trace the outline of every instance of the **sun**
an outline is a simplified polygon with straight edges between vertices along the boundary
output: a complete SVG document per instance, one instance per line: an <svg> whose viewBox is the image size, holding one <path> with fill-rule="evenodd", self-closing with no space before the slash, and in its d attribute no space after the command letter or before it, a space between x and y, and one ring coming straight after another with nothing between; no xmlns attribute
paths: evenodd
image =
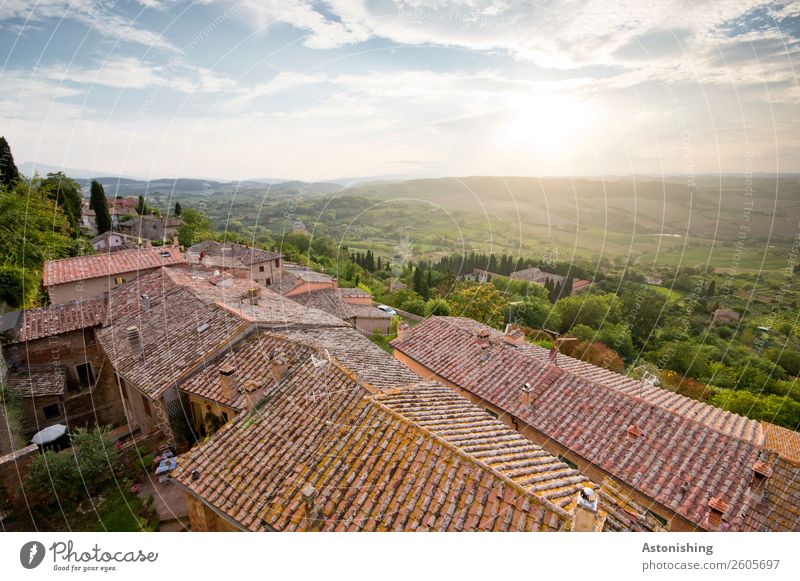
<svg viewBox="0 0 800 581"><path fill-rule="evenodd" d="M508 121L499 127L497 138L501 145L519 151L528 151L543 157L554 157L559 156L577 143L590 128L593 122L593 109L591 105L568 96L535 96L516 98L511 102L507 110Z"/></svg>

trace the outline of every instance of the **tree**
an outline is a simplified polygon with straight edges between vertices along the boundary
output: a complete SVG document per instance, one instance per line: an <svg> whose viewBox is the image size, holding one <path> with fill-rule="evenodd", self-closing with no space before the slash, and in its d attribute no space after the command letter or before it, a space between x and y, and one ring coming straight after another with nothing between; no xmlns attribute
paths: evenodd
<svg viewBox="0 0 800 581"><path fill-rule="evenodd" d="M187 208L183 213L182 217L183 223L179 227L177 232L179 243L186 247L190 246L205 239L213 238L213 233L211 224L207 217L201 212L192 208Z"/></svg>
<svg viewBox="0 0 800 581"><path fill-rule="evenodd" d="M451 313L451 308L448 302L442 298L432 298L425 303L424 316L449 316Z"/></svg>
<svg viewBox="0 0 800 581"><path fill-rule="evenodd" d="M175 217L180 217L182 212L181 204L178 202L175 203L174 211L173 213Z"/></svg>
<svg viewBox="0 0 800 581"><path fill-rule="evenodd" d="M584 324L594 329L598 329L606 322L615 323L621 320L620 300L613 294L601 295L589 295L585 294L571 297L564 297L557 302L554 307L555 312L559 314L560 324L559 331L564 332L569 330L574 324Z"/></svg>
<svg viewBox="0 0 800 581"><path fill-rule="evenodd" d="M14 183L20 176L19 172L15 164L9 145L4 137L0 135L0 187L4 187L10 189Z"/></svg>
<svg viewBox="0 0 800 581"><path fill-rule="evenodd" d="M548 299L534 296L527 298L522 302L511 305L510 312L510 322L536 329L553 328L558 328L560 323L557 315Z"/></svg>
<svg viewBox="0 0 800 581"><path fill-rule="evenodd" d="M468 317L492 327L498 328L502 327L505 318L506 298L496 289L492 283L483 284L469 283L460 283L448 298L453 316Z"/></svg>
<svg viewBox="0 0 800 581"><path fill-rule="evenodd" d="M3 262L0 278L0 294L10 305L29 306L39 288L39 279L45 260L68 257L73 249L73 240L69 237L70 230L68 222L62 210L47 194L47 189L40 187L41 179L30 180L18 179L10 190L2 192L0 196L0 252Z"/></svg>
<svg viewBox="0 0 800 581"><path fill-rule="evenodd" d="M43 180L41 185L45 190L49 198L55 201L61 208L69 223L73 236L77 236L80 232L80 224L82 200L82 194L80 186L77 182L68 177L62 172L48 173L46 179Z"/></svg>
<svg viewBox="0 0 800 581"><path fill-rule="evenodd" d="M119 453L112 443L107 429L97 427L91 430L77 427L71 437L72 447L59 452L48 450L43 454L35 457L26 478L26 485L33 493L42 495L44 502L51 502L76 499L84 491L92 495L114 478L114 471L119 459Z"/></svg>
<svg viewBox="0 0 800 581"><path fill-rule="evenodd" d="M715 285L715 280L712 279L709 284L706 290L706 295L709 296L713 296L716 294Z"/></svg>
<svg viewBox="0 0 800 581"><path fill-rule="evenodd" d="M283 242L291 245L298 249L302 254L308 251L310 247L310 237L305 232L289 232L284 235Z"/></svg>
<svg viewBox="0 0 800 581"><path fill-rule="evenodd" d="M18 266L14 265L2 265L0 268L0 300L8 304L11 308L15 309L23 307L32 303L36 295L38 288L38 277L36 271Z"/></svg>
<svg viewBox="0 0 800 581"><path fill-rule="evenodd" d="M92 179L90 191L90 207L95 213L96 226L99 234L109 231L111 228L111 218L105 193L102 184Z"/></svg>
<svg viewBox="0 0 800 581"><path fill-rule="evenodd" d="M147 213L147 210L144 198L141 194L138 198L135 208L136 214L143 215Z"/></svg>

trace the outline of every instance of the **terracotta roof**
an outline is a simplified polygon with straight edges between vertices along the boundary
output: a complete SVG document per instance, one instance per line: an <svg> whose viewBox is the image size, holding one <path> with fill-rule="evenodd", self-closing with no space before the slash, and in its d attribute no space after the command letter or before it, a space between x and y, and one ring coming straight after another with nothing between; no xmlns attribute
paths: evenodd
<svg viewBox="0 0 800 581"><path fill-rule="evenodd" d="M204 444L179 457L179 468L172 474L176 481L246 528L252 530L326 530L349 531L412 530L472 531L513 530L559 530L570 517L564 510L534 495L368 396L345 369L333 364L318 367L311 361L296 367L288 379L270 391L255 415L241 414ZM311 486L316 494L314 520L308 518L301 493Z"/></svg>
<svg viewBox="0 0 800 581"><path fill-rule="evenodd" d="M773 451L761 453L758 469L763 479L762 488L753 490L744 501L744 506L734 523L736 530L753 531L791 531L800 532L800 466L781 457Z"/></svg>
<svg viewBox="0 0 800 581"><path fill-rule="evenodd" d="M370 305L352 304L347 304L348 307L352 314L357 317L380 319L390 319L393 317L384 311Z"/></svg>
<svg viewBox="0 0 800 581"><path fill-rule="evenodd" d="M558 354L559 367L627 394L640 397L654 404L690 419L701 422L711 428L735 437L759 444L763 443L763 431L759 422L653 385L643 386L640 381L610 370L605 369L563 354ZM472 332L488 331L490 337L499 342L503 341L503 333L484 326L471 319L451 317L446 319L450 324ZM526 343L515 350L544 363L549 362L549 349Z"/></svg>
<svg viewBox="0 0 800 581"><path fill-rule="evenodd" d="M77 301L22 311L16 332L11 342L21 342L34 340L100 325L105 317L105 298L100 297L82 301Z"/></svg>
<svg viewBox="0 0 800 581"><path fill-rule="evenodd" d="M237 263L247 267L264 262L275 260L281 258L281 254L236 243L228 242L222 243L205 241L192 246L188 249L188 253L197 254L204 252L207 257L217 257L225 259L230 259L232 263Z"/></svg>
<svg viewBox="0 0 800 581"><path fill-rule="evenodd" d="M800 433L768 422L761 422L765 436L765 446L779 454L781 458L790 462L800 465Z"/></svg>
<svg viewBox="0 0 800 581"><path fill-rule="evenodd" d="M47 368L35 368L31 368L9 373L7 382L9 386L21 396L26 398L33 397L58 396L64 393L66 376L63 368L45 367Z"/></svg>
<svg viewBox="0 0 800 581"><path fill-rule="evenodd" d="M353 306L344 302L336 289L324 289L292 295L291 300L305 306L322 310L346 321L355 316L351 307Z"/></svg>
<svg viewBox="0 0 800 581"><path fill-rule="evenodd" d="M596 381L625 393L642 398L654 404L690 419L701 422L709 427L734 437L761 444L764 437L760 423L745 417L653 385L643 386L641 381L626 376L559 353L558 358L559 367L591 380ZM527 345L522 349L543 362L548 359L549 350L535 345Z"/></svg>
<svg viewBox="0 0 800 581"><path fill-rule="evenodd" d="M346 363L348 369L359 382L380 390L393 388L420 380L415 374L368 339L351 327L321 329L313 328L287 330L286 335L289 339L307 344L323 352L326 352L336 360Z"/></svg>
<svg viewBox="0 0 800 581"><path fill-rule="evenodd" d="M556 504L570 512L574 510L579 491L587 486L599 491L601 501L599 508L600 517L605 519L605 530L652 530L659 527L654 521L648 521L645 509L629 499L624 502L617 500L618 490L598 490L599 486L543 449L451 390L435 382L426 382L384 392L373 397L405 417L457 447L538 496Z"/></svg>
<svg viewBox="0 0 800 581"><path fill-rule="evenodd" d="M371 294L363 289L355 287L339 287L338 290L338 294L342 297L350 297L367 298L371 298Z"/></svg>
<svg viewBox="0 0 800 581"><path fill-rule="evenodd" d="M135 249L49 261L45 262L43 283L45 287L72 282L155 268L166 265L179 264L184 262L177 248L171 247L157 247Z"/></svg>
<svg viewBox="0 0 800 581"><path fill-rule="evenodd" d="M454 324L450 318L432 317L408 331L403 339L391 342L393 347L447 380L466 389L533 427L542 434L598 466L611 475L701 527L708 513L708 500L719 496L734 507L741 501L749 483L751 466L755 463L759 448L748 440L733 437L646 400L535 359L502 342L481 338L465 328L480 324ZM528 381L533 387L532 406L522 405L521 388ZM628 429L633 425L642 434L633 438Z"/></svg>
<svg viewBox="0 0 800 581"><path fill-rule="evenodd" d="M117 371L152 397L158 397L167 389L202 367L251 329L257 327L287 330L298 327L345 327L346 323L324 312L304 307L247 280L232 278L226 280L230 285L213 284L214 277L208 273L194 273L181 267L160 269L114 289L109 293L106 326L98 332L99 341ZM141 334L144 353L140 359L135 359L131 350L127 328L137 326ZM258 295L258 305L249 304L248 292L254 288ZM148 295L149 309L143 309L141 295Z"/></svg>
<svg viewBox="0 0 800 581"><path fill-rule="evenodd" d="M309 360L314 349L286 341L285 337L256 331L246 339L234 345L227 353L215 360L204 365L203 369L181 384L180 390L238 410L245 409L245 399L241 391L234 400L224 396L219 371L224 366L231 366L234 370L235 377L240 387L248 380L267 384L271 387L275 383L270 370L271 353L278 351L284 352L292 364L302 364Z"/></svg>
<svg viewBox="0 0 800 581"><path fill-rule="evenodd" d="M109 297L109 324L98 332L99 342L117 372L153 398L157 398L172 385L229 343L232 337L244 331L249 324L218 305L205 303L184 287L174 284L161 272L150 274L143 283L161 287L158 292L149 291L150 308L144 311L137 300L133 303L116 300L132 288L136 291L143 288L134 281L119 293L112 291ZM139 358L134 358L129 339L128 328L134 326L138 328L144 354Z"/></svg>
<svg viewBox="0 0 800 581"><path fill-rule="evenodd" d="M333 286L334 280L332 276L312 270L306 267L290 263L285 262L281 270L281 276L279 280L273 282L268 288L280 294L286 293L299 286L304 283L329 283Z"/></svg>

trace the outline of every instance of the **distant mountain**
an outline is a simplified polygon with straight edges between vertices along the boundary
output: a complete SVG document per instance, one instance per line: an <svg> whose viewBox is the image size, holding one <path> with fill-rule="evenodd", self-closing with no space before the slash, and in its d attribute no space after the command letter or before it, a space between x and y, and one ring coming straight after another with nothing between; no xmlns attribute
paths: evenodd
<svg viewBox="0 0 800 581"><path fill-rule="evenodd" d="M126 196L151 195L156 193L168 195L178 198L184 195L190 195L200 196L241 191L250 191L283 193L291 191L296 191L312 194L326 194L335 193L343 189L339 184L320 182L309 183L300 181L287 181L272 183L267 183L249 180L245 181L221 181L186 178L142 180L112 176L75 179L87 192L93 179L102 184L108 196Z"/></svg>
<svg viewBox="0 0 800 581"><path fill-rule="evenodd" d="M111 172L99 172L85 169L65 167L27 161L19 165L19 171L27 177L31 177L37 173L42 177L49 173L56 173L60 171L72 178L77 180L84 179L91 179L99 175L107 174ZM134 176L121 176L127 179L141 179L140 177Z"/></svg>

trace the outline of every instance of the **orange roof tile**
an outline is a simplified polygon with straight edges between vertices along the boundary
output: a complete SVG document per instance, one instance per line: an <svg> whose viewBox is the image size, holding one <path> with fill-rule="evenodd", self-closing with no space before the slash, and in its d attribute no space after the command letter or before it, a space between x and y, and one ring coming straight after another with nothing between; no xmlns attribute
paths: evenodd
<svg viewBox="0 0 800 581"><path fill-rule="evenodd" d="M124 273L150 269L168 265L179 264L185 262L177 248L171 247L157 247L153 248L142 248L56 260L47 261L44 266L43 285L48 287L60 284L116 275Z"/></svg>

